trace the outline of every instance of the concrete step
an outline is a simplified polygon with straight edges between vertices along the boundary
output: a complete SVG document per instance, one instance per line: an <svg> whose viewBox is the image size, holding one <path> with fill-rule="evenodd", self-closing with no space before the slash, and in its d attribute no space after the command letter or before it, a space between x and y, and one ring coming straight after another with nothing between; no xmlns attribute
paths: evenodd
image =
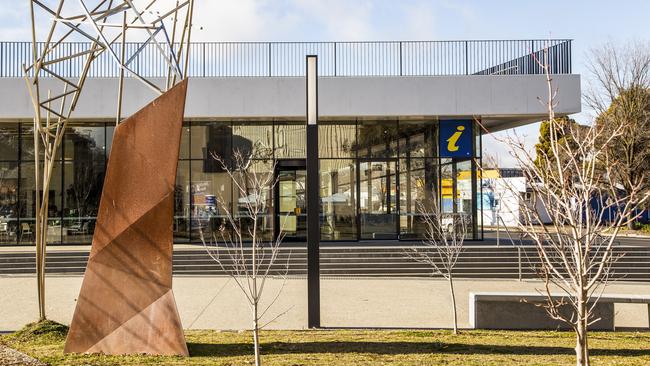
<svg viewBox="0 0 650 366"><path fill-rule="evenodd" d="M406 276L427 277L432 275L432 266L416 261L412 248L401 246L353 246L343 247L323 246L320 251L320 268L322 276L342 276L397 277ZM539 261L534 247L488 246L475 245L467 246L459 258L454 272L457 277L476 278L532 278L536 275L532 267ZM622 280L643 281L650 279L650 249L646 247L627 246L615 248L615 255L624 254L613 266L616 277ZM221 266L214 261L202 247L175 250L173 256L173 270L175 274L200 275L223 275L227 274ZM50 274L83 274L89 255L88 251L50 251L46 259L46 271ZM307 275L307 249L299 246L281 247L277 258L270 271L274 275L288 274L294 276ZM30 274L35 272L35 254L31 252L0 252L0 274ZM232 261L225 258L223 264L227 269L231 269ZM416 250L433 253L432 248L420 247Z"/></svg>

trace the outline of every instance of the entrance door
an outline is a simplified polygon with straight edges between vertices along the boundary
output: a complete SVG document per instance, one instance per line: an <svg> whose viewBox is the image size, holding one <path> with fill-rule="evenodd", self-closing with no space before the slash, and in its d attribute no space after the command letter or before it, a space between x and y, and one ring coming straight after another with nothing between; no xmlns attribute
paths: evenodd
<svg viewBox="0 0 650 366"><path fill-rule="evenodd" d="M371 161L360 161L359 166L359 189L360 239L397 239L397 227L398 221L397 200L398 196L397 191L397 173L395 160L384 160L380 161L375 160Z"/></svg>
<svg viewBox="0 0 650 366"><path fill-rule="evenodd" d="M306 185L306 170L303 162L296 163L291 160L291 163L279 164L276 172L277 182L275 192L275 236L277 237L281 231L285 236L283 241L297 241L304 242L307 238L307 208L305 187Z"/></svg>

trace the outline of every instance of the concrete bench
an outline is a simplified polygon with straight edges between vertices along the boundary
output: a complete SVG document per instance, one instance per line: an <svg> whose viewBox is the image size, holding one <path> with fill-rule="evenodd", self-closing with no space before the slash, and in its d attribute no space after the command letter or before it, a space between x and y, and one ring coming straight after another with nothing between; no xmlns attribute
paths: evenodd
<svg viewBox="0 0 650 366"><path fill-rule="evenodd" d="M471 328L480 329L568 329L567 325L550 317L544 308L538 305L546 302L546 296L535 293L497 292L487 292L483 293L469 293L469 320ZM591 325L589 329L598 330L614 330L614 303L629 303L648 304L648 316L650 322L650 296L642 295L607 295L601 297L593 311L595 318L602 318L597 322ZM571 310L570 305L565 305L561 310L569 314ZM558 300L567 296L560 294L554 295Z"/></svg>

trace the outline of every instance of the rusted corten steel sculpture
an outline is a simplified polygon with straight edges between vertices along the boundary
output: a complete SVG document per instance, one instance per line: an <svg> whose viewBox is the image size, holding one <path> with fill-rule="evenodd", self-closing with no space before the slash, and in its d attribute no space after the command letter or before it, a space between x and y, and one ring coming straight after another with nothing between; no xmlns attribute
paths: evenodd
<svg viewBox="0 0 650 366"><path fill-rule="evenodd" d="M189 355L172 290L172 228L175 181L187 86L185 79L116 127L107 169L89 260L65 346L65 352L119 354Z"/></svg>

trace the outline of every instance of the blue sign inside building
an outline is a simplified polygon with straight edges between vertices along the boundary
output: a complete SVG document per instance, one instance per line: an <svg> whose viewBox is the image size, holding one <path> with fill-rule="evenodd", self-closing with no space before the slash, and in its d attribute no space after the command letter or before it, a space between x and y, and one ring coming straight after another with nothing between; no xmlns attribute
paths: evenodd
<svg viewBox="0 0 650 366"><path fill-rule="evenodd" d="M473 139L472 122L471 120L441 120L440 123L439 144L441 157L454 158L466 158L472 156Z"/></svg>

